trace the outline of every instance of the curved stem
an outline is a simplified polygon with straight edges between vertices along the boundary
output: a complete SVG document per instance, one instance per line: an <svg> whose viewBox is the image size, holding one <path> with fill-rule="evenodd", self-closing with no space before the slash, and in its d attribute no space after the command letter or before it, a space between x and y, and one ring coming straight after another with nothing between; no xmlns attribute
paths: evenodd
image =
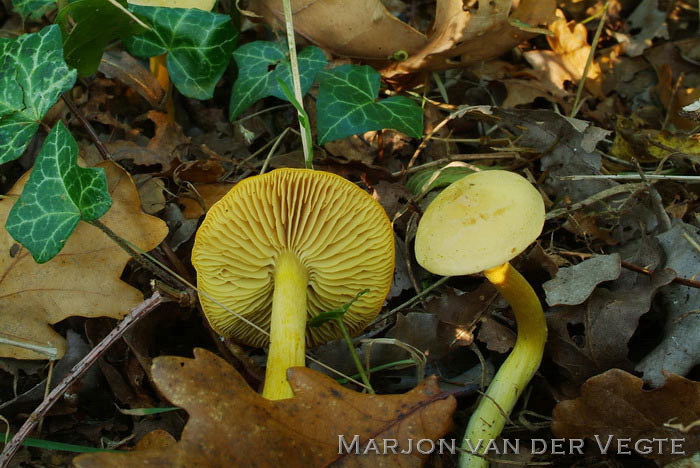
<svg viewBox="0 0 700 468"><path fill-rule="evenodd" d="M175 113L171 83L167 69L166 54L163 54L158 56L152 57L149 60L151 74L156 78L165 94L165 101L164 106L170 123L175 121Z"/></svg>
<svg viewBox="0 0 700 468"><path fill-rule="evenodd" d="M352 358L357 368L362 381L370 394L375 394L375 393L371 385L369 377L363 365L360 360L351 337L348 332L341 317L335 320L335 321L341 331L341 333L347 345Z"/></svg>
<svg viewBox="0 0 700 468"><path fill-rule="evenodd" d="M516 402L540 365L546 340L547 328L541 303L529 283L508 263L483 272L487 278L510 304L517 323L517 339L514 348L495 376L470 419L462 445L464 451L460 457L459 467L464 468L480 468L488 466L488 460L472 454L472 452L483 454L490 441L499 436Z"/></svg>
<svg viewBox="0 0 700 468"><path fill-rule="evenodd" d="M262 397L273 400L292 398L294 394L286 378L286 372L289 367L305 366L305 335L307 316L306 292L308 280L308 276L306 270L297 257L291 252L284 252L277 258L274 276L274 287L270 328L270 343L264 388L262 393Z"/></svg>

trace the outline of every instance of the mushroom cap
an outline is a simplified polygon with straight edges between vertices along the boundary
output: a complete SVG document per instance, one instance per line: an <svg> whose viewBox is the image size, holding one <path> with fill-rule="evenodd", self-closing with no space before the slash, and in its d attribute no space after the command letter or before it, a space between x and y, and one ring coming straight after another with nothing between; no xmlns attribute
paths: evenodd
<svg viewBox="0 0 700 468"><path fill-rule="evenodd" d="M378 314L393 281L394 261L394 239L391 224L383 208L368 194L354 184L335 174L307 169L279 169L269 173L245 179L233 187L222 199L212 206L197 233L192 254L192 262L197 271L198 287L220 303L264 329L269 330L273 294L275 262L279 254L286 251L295 254L308 273L307 298L307 319L345 304L364 288L370 291L359 298L343 317L349 333L357 333ZM252 346L261 347L269 345L269 336L264 335L200 293L202 307L213 328L220 334ZM336 325L328 321L322 327L307 328L306 345L314 346L342 336Z"/></svg>
<svg viewBox="0 0 700 468"><path fill-rule="evenodd" d="M417 229L415 241L415 252L418 263L432 273L443 275L463 275L476 273L504 264L519 254L538 237L544 224L545 212L543 200L537 189L524 178L516 173L500 170L487 170L468 175L447 187L433 200L424 213Z"/></svg>

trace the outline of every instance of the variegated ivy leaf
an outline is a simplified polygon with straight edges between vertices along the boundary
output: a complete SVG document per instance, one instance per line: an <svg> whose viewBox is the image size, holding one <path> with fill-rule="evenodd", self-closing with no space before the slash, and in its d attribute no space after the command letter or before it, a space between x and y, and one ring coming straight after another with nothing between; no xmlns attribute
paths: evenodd
<svg viewBox="0 0 700 468"><path fill-rule="evenodd" d="M23 17L33 19L37 19L49 11L56 7L56 0L13 0L12 3L15 11L19 13Z"/></svg>
<svg viewBox="0 0 700 468"><path fill-rule="evenodd" d="M279 80L287 84L288 88L293 90L290 62L282 45L274 42L256 41L241 46L232 55L238 66L238 77L233 87L230 104L229 117L233 120L256 101L269 96L273 96L283 100L287 100L279 85ZM322 50L312 46L303 49L298 55L298 62L302 94L306 93L312 85L317 74L325 67L327 60Z"/></svg>
<svg viewBox="0 0 700 468"><path fill-rule="evenodd" d="M71 67L76 68L80 76L89 76L96 72L105 48L114 41L147 31L145 26L140 24L134 16L126 10L126 0L75 0L59 10L55 22L60 25L64 36L64 52L65 60Z"/></svg>
<svg viewBox="0 0 700 468"><path fill-rule="evenodd" d="M32 34L25 34L14 39L0 39L0 164L16 159L20 156L37 130L44 115L55 103L62 93L72 88L76 78L76 72L68 68L64 61L61 34L58 26L52 25Z"/></svg>
<svg viewBox="0 0 700 468"><path fill-rule="evenodd" d="M397 130L417 138L423 134L423 114L419 104L403 96L395 96L377 101L380 84L380 74L368 66L344 65L321 73L317 103L318 125L318 140L320 144L364 132L389 128Z"/></svg>
<svg viewBox="0 0 700 468"><path fill-rule="evenodd" d="M39 153L28 181L22 193L10 212L5 227L12 237L28 249L37 263L44 263L58 254L80 220L90 221L99 218L110 208L112 201L109 194L104 169L100 168L83 168L77 165L78 145L64 125L60 122L50 131Z"/></svg>
<svg viewBox="0 0 700 468"><path fill-rule="evenodd" d="M132 36L124 41L131 53L140 57L151 57L167 53L166 65L172 82L183 95L198 99L210 99L213 95L214 87L223 74L231 58L231 52L234 48L238 33L232 24L229 16L196 9L188 9L129 5L129 9L153 29L137 36Z"/></svg>

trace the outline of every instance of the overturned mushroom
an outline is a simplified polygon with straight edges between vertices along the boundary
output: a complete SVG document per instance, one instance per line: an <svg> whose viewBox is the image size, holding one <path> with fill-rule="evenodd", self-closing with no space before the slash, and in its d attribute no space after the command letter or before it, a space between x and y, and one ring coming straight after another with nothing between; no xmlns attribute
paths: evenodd
<svg viewBox="0 0 700 468"><path fill-rule="evenodd" d="M198 287L207 294L200 297L203 309L213 328L221 334L255 347L270 346L263 396L269 399L292 398L293 393L286 379L286 368L305 365L305 344L311 347L339 337L341 332L330 322L318 328L306 328L307 319L345 304L360 291L369 289L343 317L349 333L357 333L376 316L388 292L393 277L394 261L393 231L383 208L365 192L350 182L334 174L304 169L282 169L243 180L210 209L196 236L192 260L197 271ZM212 299L271 333L264 335L244 321L215 303Z"/></svg>

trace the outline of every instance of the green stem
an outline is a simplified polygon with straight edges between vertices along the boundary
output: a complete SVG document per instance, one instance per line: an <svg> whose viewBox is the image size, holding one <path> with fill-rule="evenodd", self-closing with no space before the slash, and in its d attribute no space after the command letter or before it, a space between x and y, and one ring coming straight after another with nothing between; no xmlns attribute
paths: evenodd
<svg viewBox="0 0 700 468"><path fill-rule="evenodd" d="M362 381L365 385L370 395L375 393L371 385L369 377L365 369L360 360L353 343L352 339L347 330L341 318L334 319L341 331L343 337L347 345L353 360L357 368Z"/></svg>
<svg viewBox="0 0 700 468"><path fill-rule="evenodd" d="M404 359L406 360L401 360L383 364L369 369L369 374L376 372L387 369L397 366L401 366L410 364L415 366L416 362L412 359ZM348 378L337 378L336 381L341 385L349 382ZM361 377L359 373L349 377L355 379Z"/></svg>
<svg viewBox="0 0 700 468"><path fill-rule="evenodd" d="M284 12L288 46L289 50L290 64L292 75L292 79L295 97L299 105L303 110L303 95L302 95L295 40L295 33L293 23L293 16L291 6L291 0L283 0L283 8ZM309 168L311 157L311 146L310 131L304 131L309 127L308 117L305 117L305 112L301 111L299 115L300 124L302 128L301 137L304 154L307 168Z"/></svg>
<svg viewBox="0 0 700 468"><path fill-rule="evenodd" d="M262 397L272 400L279 400L293 397L294 393L287 380L286 372L289 367L305 366L305 340L307 313L306 291L308 282L308 273L294 253L284 251L276 260L274 276L274 285L270 326L270 342L264 387Z"/></svg>
<svg viewBox="0 0 700 468"><path fill-rule="evenodd" d="M516 343L512 351L495 376L470 419L462 445L463 451L459 461L459 468L485 468L490 463L484 458L471 453L483 454L490 441L498 437L518 399L540 365L545 345L547 332L546 323L541 304L530 284L507 262L506 264L483 272L487 278L510 304L516 320L518 332Z"/></svg>

